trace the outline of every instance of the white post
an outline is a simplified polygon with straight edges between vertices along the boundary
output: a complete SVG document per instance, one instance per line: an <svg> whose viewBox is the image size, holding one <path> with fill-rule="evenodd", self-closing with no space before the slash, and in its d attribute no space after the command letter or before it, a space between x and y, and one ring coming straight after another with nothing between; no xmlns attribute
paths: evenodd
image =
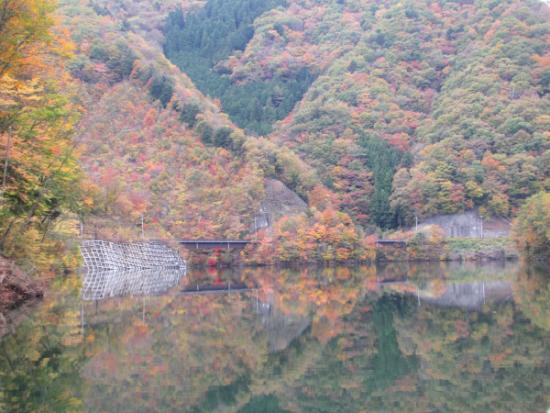
<svg viewBox="0 0 550 413"><path fill-rule="evenodd" d="M418 230L418 218L416 214L415 216L415 231L417 234Z"/></svg>
<svg viewBox="0 0 550 413"><path fill-rule="evenodd" d="M11 135L12 129L10 125L7 136L6 152L5 153L4 166L2 182L2 191L4 191L6 186L7 178L8 167L9 163L11 142Z"/></svg>
<svg viewBox="0 0 550 413"><path fill-rule="evenodd" d="M483 217L480 216L480 223L481 231L480 236L483 240L484 236L483 221Z"/></svg>
<svg viewBox="0 0 550 413"><path fill-rule="evenodd" d="M82 301L81 304L80 308L81 328L81 335L84 336L85 334L84 319L85 321L84 310L84 305Z"/></svg>

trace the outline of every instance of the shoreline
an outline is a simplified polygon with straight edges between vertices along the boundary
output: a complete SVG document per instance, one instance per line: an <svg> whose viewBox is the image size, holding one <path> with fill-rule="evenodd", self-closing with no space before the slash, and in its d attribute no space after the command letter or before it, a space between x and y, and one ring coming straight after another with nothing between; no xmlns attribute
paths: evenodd
<svg viewBox="0 0 550 413"><path fill-rule="evenodd" d="M322 268L342 266L373 265L391 263L414 263L445 262L468 263L501 262L517 261L520 257L509 238L488 240L468 239L446 239L441 244L435 245L426 244L414 247L408 246L403 249L390 250L383 248L376 248L376 258L372 260L361 260L327 261L316 259L281 261L274 259L270 261L260 262L240 258L229 262L219 262L213 266L204 261L195 263L192 259L188 259L188 269L204 270L209 269L268 268L296 268L310 266ZM41 281L33 280L10 260L0 256L0 337L5 328L11 324L13 313L41 299L48 288L47 281Z"/></svg>

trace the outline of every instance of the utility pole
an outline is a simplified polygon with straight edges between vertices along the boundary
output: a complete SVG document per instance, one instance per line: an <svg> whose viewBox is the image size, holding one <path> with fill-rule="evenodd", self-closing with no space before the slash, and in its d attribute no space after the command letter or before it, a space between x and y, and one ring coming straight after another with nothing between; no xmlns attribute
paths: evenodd
<svg viewBox="0 0 550 413"><path fill-rule="evenodd" d="M4 162L4 166L2 182L2 192L4 191L6 186L7 180L7 176L9 161L11 145L11 139L12 141L11 132L12 130L11 125L10 127L7 134L7 142L5 156Z"/></svg>
<svg viewBox="0 0 550 413"><path fill-rule="evenodd" d="M142 240L145 240L144 227L144 216L145 215L141 214L141 230Z"/></svg>
<svg viewBox="0 0 550 413"><path fill-rule="evenodd" d="M418 218L416 214L415 215L415 231L417 234L418 230Z"/></svg>

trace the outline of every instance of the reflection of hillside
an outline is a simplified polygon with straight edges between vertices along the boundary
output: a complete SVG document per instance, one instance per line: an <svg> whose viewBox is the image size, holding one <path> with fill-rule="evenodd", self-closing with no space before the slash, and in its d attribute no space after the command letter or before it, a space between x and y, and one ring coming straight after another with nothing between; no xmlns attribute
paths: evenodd
<svg viewBox="0 0 550 413"><path fill-rule="evenodd" d="M248 269L242 272L192 274L165 294L137 300L131 295L84 305L85 314L71 310L72 323L78 323L69 336L57 323L52 323L61 342L73 343L71 351L84 357L77 373L64 365L79 389L85 411L147 412L242 412L262 411L262 406L271 406L272 410L307 413L359 412L382 413L406 410L412 412L483 413L539 411L550 402L550 389L546 380L550 372L550 334L539 327L546 296L540 291L544 278L525 276L514 287L514 296L521 308L509 300L510 284L499 276L485 281L459 277L465 273L436 264L433 279L410 277L405 281L387 271L384 284L373 267L326 269ZM229 285L257 286L257 290L219 294L182 295L180 290L197 286ZM13 360L22 359L16 344L5 349ZM26 335L26 352L41 346ZM0 352L0 374L6 365ZM81 332L77 325L81 319L87 324ZM8 380L15 381L17 376L4 375Z"/></svg>
<svg viewBox="0 0 550 413"><path fill-rule="evenodd" d="M258 308L262 321L267 333L269 346L269 352L276 352L286 349L293 340L301 335L311 325L311 318L307 316L299 314L285 313L276 307L273 298L267 302L263 302L259 304Z"/></svg>
<svg viewBox="0 0 550 413"><path fill-rule="evenodd" d="M442 411L452 413L481 412L518 412L544 411L549 401L550 387L546 379L550 370L550 337L515 310L513 302L493 303L485 310L463 312L457 308L426 306L419 307L414 312L403 314L396 319L400 347L406 354L415 354L420 360L420 368L417 374L408 381L406 394L395 393L385 398L388 406L393 401L413 404L422 393L424 405L419 411Z"/></svg>

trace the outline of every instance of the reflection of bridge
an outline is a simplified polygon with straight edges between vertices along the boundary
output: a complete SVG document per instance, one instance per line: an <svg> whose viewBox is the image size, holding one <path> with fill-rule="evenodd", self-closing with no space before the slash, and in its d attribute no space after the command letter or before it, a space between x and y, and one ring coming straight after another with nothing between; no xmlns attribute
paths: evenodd
<svg viewBox="0 0 550 413"><path fill-rule="evenodd" d="M82 299L88 301L94 301L106 299L114 297L160 295L177 284L185 274L185 269L156 269L134 270L118 270L86 269L83 274L83 286L81 292Z"/></svg>
<svg viewBox="0 0 550 413"><path fill-rule="evenodd" d="M256 291L259 289L255 286L250 286L244 283L238 282L231 283L230 281L226 283L212 284L196 284L196 286L189 286L180 292L183 295L194 295L217 294L221 294L235 292L239 292Z"/></svg>

